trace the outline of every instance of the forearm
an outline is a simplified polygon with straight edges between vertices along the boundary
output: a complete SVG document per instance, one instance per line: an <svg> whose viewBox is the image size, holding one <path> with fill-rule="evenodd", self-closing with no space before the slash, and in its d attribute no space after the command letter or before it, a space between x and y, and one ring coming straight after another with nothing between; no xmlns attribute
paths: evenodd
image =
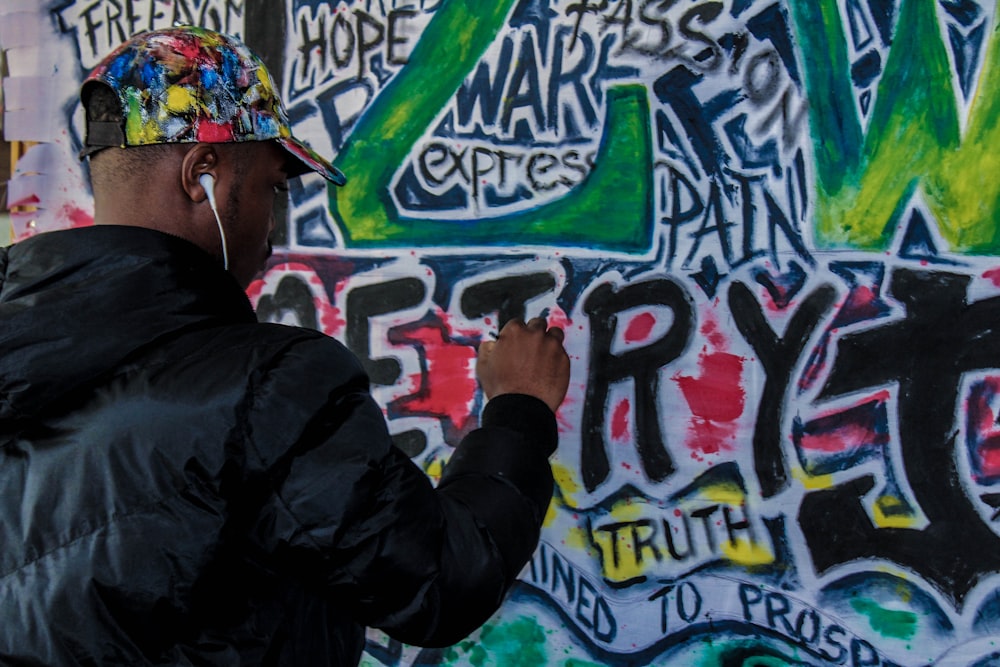
<svg viewBox="0 0 1000 667"><path fill-rule="evenodd" d="M520 395L502 395L490 402L484 411L481 428L469 435L455 452L438 487L438 491L452 496L468 507L494 536L506 563L509 579L515 577L535 549L539 531L552 495L553 481L548 458L556 449L558 434L554 415L544 403L532 397Z"/></svg>
<svg viewBox="0 0 1000 667"><path fill-rule="evenodd" d="M424 592L420 612L393 628L386 628L390 635L405 642L427 646L452 645L480 626L495 612L535 548L554 484L547 458L555 448L558 436L554 417L546 404L527 396L503 396L493 400L484 413L482 427L468 436L455 452L436 491L444 520L439 574Z"/></svg>

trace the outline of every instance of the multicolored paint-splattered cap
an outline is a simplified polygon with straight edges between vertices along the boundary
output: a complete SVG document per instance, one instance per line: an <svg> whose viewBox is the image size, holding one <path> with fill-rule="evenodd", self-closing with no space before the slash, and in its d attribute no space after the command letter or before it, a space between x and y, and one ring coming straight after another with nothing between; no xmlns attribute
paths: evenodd
<svg viewBox="0 0 1000 667"><path fill-rule="evenodd" d="M81 98L86 109L94 86L105 84L115 92L121 104L122 122L87 121L82 158L106 147L124 147L174 143L221 143L275 140L305 166L296 175L312 170L339 186L345 183L345 176L328 161L292 135L288 118L264 64L245 44L233 37L199 27L180 26L138 34L120 46L95 67L81 87Z"/></svg>

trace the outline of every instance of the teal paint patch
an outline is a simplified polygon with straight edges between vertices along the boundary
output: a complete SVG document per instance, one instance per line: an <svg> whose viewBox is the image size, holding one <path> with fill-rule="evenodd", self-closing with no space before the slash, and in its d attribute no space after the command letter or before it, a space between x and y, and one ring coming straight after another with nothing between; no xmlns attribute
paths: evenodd
<svg viewBox="0 0 1000 667"><path fill-rule="evenodd" d="M884 637L907 640L915 636L919 619L915 613L906 611L885 609L872 600L864 599L856 599L851 602L851 606L859 613L867 617L871 628Z"/></svg>
<svg viewBox="0 0 1000 667"><path fill-rule="evenodd" d="M541 667L548 664L545 629L534 619L523 617L509 623L484 626L476 640L468 640L448 650L445 657L447 664L458 665L473 665L477 667L485 667L489 665L503 665L511 667Z"/></svg>

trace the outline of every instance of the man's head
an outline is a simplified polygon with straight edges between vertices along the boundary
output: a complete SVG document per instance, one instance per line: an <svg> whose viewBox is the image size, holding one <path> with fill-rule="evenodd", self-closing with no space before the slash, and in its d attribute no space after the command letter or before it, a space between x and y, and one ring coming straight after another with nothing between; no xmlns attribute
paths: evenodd
<svg viewBox="0 0 1000 667"><path fill-rule="evenodd" d="M274 223L271 211L275 190L284 188L286 179L313 171L339 186L345 182L343 174L292 135L288 119L264 63L239 40L208 30L189 26L142 33L124 43L97 65L80 89L86 120L83 156L89 156L98 222L153 227L188 239L222 258L241 283L246 285L263 263L259 251Z"/></svg>

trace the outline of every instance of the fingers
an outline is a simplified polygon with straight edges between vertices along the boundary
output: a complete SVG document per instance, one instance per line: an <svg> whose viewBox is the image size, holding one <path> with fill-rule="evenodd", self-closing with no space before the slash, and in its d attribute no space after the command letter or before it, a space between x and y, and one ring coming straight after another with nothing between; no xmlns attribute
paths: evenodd
<svg viewBox="0 0 1000 667"><path fill-rule="evenodd" d="M534 396L545 402L555 412L559 407L567 392L570 370L570 360L563 346L564 332L560 327L549 328L545 317L535 317L527 321L511 320L505 324L496 340L485 340L480 343L476 368L478 378L487 399L503 394L524 394Z"/></svg>
<svg viewBox="0 0 1000 667"><path fill-rule="evenodd" d="M547 320L542 317L534 317L527 321L526 328L531 329L545 331L547 327Z"/></svg>
<svg viewBox="0 0 1000 667"><path fill-rule="evenodd" d="M552 336L560 342L564 341L564 331L559 327L553 327L549 328L546 318L542 317L535 317L528 320L526 323L518 320L510 320L502 329L507 329L511 327L520 327L528 330L539 331Z"/></svg>
<svg viewBox="0 0 1000 667"><path fill-rule="evenodd" d="M481 359L489 356L493 351L496 345L496 341L488 340L480 343L478 351L478 355Z"/></svg>

